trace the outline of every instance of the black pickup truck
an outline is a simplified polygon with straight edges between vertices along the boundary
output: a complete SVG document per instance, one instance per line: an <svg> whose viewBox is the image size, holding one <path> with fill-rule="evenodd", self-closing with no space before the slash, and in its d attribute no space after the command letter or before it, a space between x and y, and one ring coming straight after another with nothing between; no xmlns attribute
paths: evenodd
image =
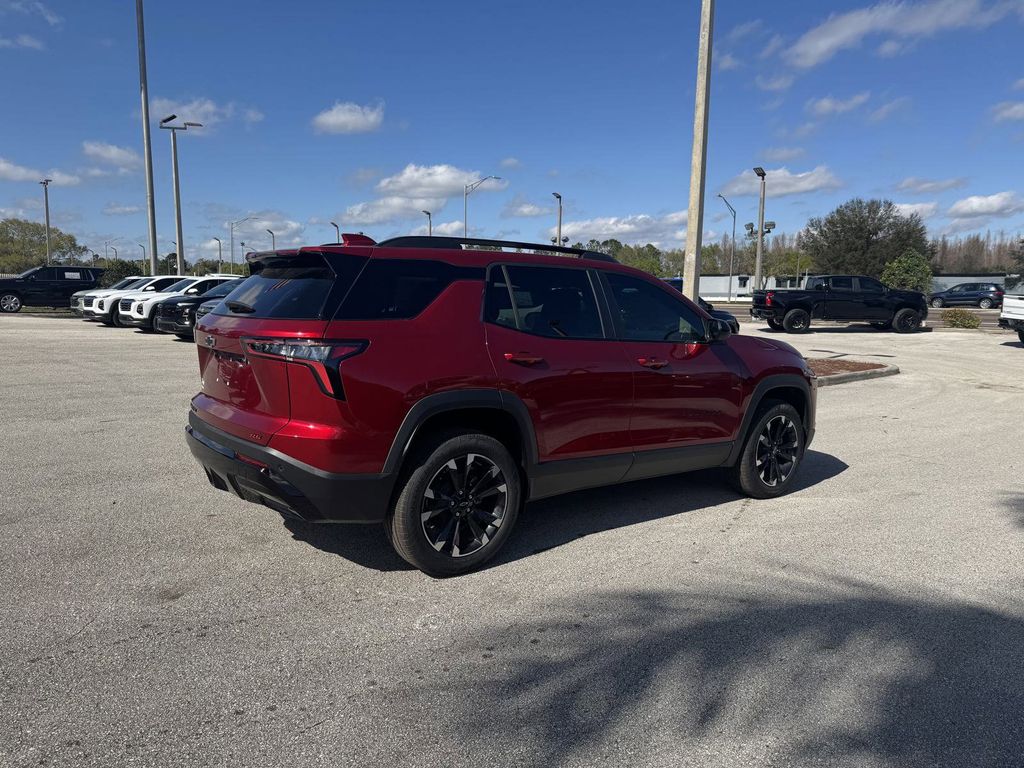
<svg viewBox="0 0 1024 768"><path fill-rule="evenodd" d="M752 295L751 316L766 320L771 328L794 333L807 332L813 320L867 322L877 329L907 333L917 330L929 312L925 294L913 291L893 289L870 277L841 275L811 276L803 289L774 290L755 290Z"/></svg>
<svg viewBox="0 0 1024 768"><path fill-rule="evenodd" d="M0 312L9 313L18 312L24 306L68 307L70 296L78 291L89 290L98 287L100 278L104 270L99 268L78 266L45 266L31 269L13 278L0 279Z"/></svg>

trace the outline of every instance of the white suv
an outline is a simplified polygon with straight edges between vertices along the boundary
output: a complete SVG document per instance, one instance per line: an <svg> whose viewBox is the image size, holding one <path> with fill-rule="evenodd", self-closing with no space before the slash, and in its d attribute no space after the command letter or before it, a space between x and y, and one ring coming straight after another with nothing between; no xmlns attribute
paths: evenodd
<svg viewBox="0 0 1024 768"><path fill-rule="evenodd" d="M118 309L118 305L120 298L128 294L141 293L150 293L158 291L182 279L178 276L163 275L143 278L130 285L118 290L111 289L93 294L91 307L88 303L88 296L83 302L83 319L102 322L106 325L120 325L120 319Z"/></svg>
<svg viewBox="0 0 1024 768"><path fill-rule="evenodd" d="M137 327L146 330L154 330L154 316L153 309L156 304L172 296L185 295L201 295L224 282L241 279L236 275L214 273L203 277L195 278L184 278L156 293L127 294L120 299L118 310L121 325Z"/></svg>
<svg viewBox="0 0 1024 768"><path fill-rule="evenodd" d="M87 300L91 308L97 296L104 296L113 290L127 289L137 282L141 281L142 277L137 275L124 278L113 285L106 288L94 288L87 290L75 292L70 298L70 308L73 314L78 316L82 316L84 311L84 307Z"/></svg>

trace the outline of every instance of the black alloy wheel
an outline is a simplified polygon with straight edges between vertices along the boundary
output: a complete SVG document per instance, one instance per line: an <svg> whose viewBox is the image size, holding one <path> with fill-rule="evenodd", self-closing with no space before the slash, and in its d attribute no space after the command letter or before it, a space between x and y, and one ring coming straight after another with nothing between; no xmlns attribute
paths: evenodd
<svg viewBox="0 0 1024 768"><path fill-rule="evenodd" d="M797 427L793 420L785 413L773 417L765 424L758 437L755 453L755 465L761 481L769 488L774 488L785 483L796 468L800 443Z"/></svg>
<svg viewBox="0 0 1024 768"><path fill-rule="evenodd" d="M463 456L452 458L435 473L423 495L420 516L422 533L431 547L437 552L456 558L468 556L483 548L497 533L504 521L508 498L508 489L505 477L497 465L487 457L479 454L470 453Z"/></svg>

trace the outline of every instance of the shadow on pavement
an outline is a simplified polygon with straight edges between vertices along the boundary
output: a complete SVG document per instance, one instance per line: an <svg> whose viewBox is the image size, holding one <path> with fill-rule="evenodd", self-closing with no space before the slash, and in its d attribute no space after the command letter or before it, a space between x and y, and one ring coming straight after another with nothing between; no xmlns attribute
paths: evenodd
<svg viewBox="0 0 1024 768"><path fill-rule="evenodd" d="M460 643L461 656L480 666L476 695L461 700L464 711L446 711L446 720L460 727L460 749L483 758L509 748L530 755L532 765L589 765L598 755L632 756L632 764L724 764L797 765L971 766L975 768L1024 765L1024 624L1020 617L969 604L906 597L855 584L835 583L820 587L796 586L782 579L767 597L721 591L635 591L591 594L552 605L542 616L480 632ZM421 692L444 709L450 704L439 681L437 689Z"/></svg>
<svg viewBox="0 0 1024 768"><path fill-rule="evenodd" d="M702 471L582 491L529 504L522 511L507 544L485 568L494 567L558 547L591 534L711 507L735 500L739 497L726 482L720 470ZM285 520L284 524L294 538L368 568L385 571L406 570L412 568L394 552L379 526L306 524L300 521ZM794 481L793 492L812 487L845 471L849 465L829 454L809 449Z"/></svg>
<svg viewBox="0 0 1024 768"><path fill-rule="evenodd" d="M1010 341L1001 343L1001 346L1017 348L1024 348L1024 343L1018 341L1016 342L1011 342Z"/></svg>

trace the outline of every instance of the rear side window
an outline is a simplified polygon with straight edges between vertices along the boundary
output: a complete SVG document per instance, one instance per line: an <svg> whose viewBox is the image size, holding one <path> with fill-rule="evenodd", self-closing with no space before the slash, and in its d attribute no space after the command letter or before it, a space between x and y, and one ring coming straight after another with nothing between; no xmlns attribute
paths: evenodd
<svg viewBox="0 0 1024 768"><path fill-rule="evenodd" d="M297 319L322 319L330 297L348 290L365 262L365 258L348 255L333 256L330 261L318 253L303 253L278 257L271 256L252 263L253 274L245 280L230 281L236 285L229 302L222 302L215 310L214 314L242 316L254 318Z"/></svg>
<svg viewBox="0 0 1024 768"><path fill-rule="evenodd" d="M834 277L830 278L830 286L832 290L841 291L853 291L853 278L851 277L841 276L843 277Z"/></svg>
<svg viewBox="0 0 1024 768"><path fill-rule="evenodd" d="M408 319L416 316L434 301L453 281L461 279L483 279L483 270L459 267L439 261L391 259L378 258L370 261L345 299L337 315L338 320L367 320Z"/></svg>
<svg viewBox="0 0 1024 768"><path fill-rule="evenodd" d="M485 316L488 321L537 335L554 338L593 339L604 338L599 312L589 274L586 270L549 267L508 266L504 269L494 268L488 289Z"/></svg>

